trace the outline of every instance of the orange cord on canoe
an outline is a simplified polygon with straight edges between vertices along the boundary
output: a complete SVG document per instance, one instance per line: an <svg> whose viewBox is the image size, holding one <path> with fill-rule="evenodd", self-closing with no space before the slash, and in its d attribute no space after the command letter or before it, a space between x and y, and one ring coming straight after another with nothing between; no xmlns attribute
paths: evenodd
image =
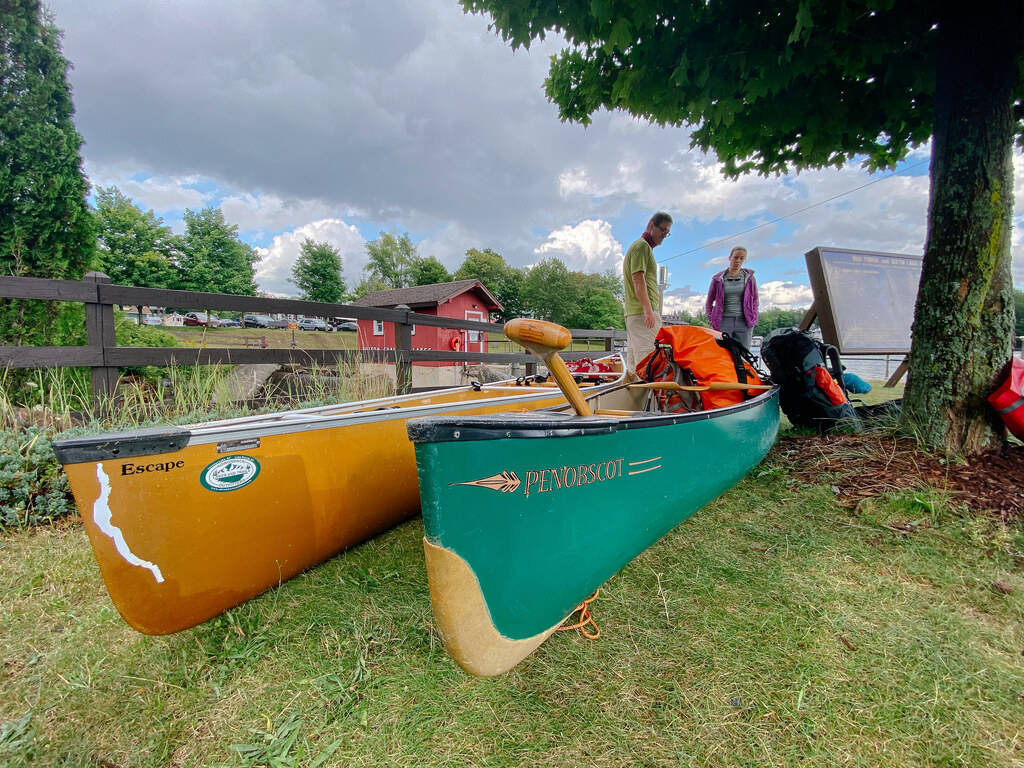
<svg viewBox="0 0 1024 768"><path fill-rule="evenodd" d="M597 626L589 609L589 604L595 600L599 594L601 588L598 588L590 597L586 599L572 611L566 621L569 621L574 613L579 613L579 621L573 624L564 624L558 628L558 631L564 631L578 629L582 635L588 639L597 639L600 635L600 630ZM594 630L588 630L586 625L592 625Z"/></svg>

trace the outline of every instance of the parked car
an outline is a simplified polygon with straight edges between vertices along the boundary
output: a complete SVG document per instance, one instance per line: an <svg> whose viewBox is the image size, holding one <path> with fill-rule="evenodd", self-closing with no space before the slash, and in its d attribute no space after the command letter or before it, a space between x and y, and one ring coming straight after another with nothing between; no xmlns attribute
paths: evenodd
<svg viewBox="0 0 1024 768"><path fill-rule="evenodd" d="M244 328L268 328L273 320L269 315L253 314L245 314L242 323Z"/></svg>
<svg viewBox="0 0 1024 768"><path fill-rule="evenodd" d="M157 315L145 315L144 318L144 324L150 326L163 326L163 316Z"/></svg>
<svg viewBox="0 0 1024 768"><path fill-rule="evenodd" d="M219 327L219 319L217 315L211 314L208 315L206 312L187 312L184 317L184 326L196 326Z"/></svg>
<svg viewBox="0 0 1024 768"><path fill-rule="evenodd" d="M335 331L347 331L354 332L358 331L358 323L351 321L347 321L339 323L335 327Z"/></svg>
<svg viewBox="0 0 1024 768"><path fill-rule="evenodd" d="M236 319L220 319L218 327L223 328L239 328L243 327L242 322Z"/></svg>
<svg viewBox="0 0 1024 768"><path fill-rule="evenodd" d="M295 322L295 321L288 318L282 318L278 319L273 319L268 322L266 327L270 329L287 329L290 323Z"/></svg>
<svg viewBox="0 0 1024 768"><path fill-rule="evenodd" d="M320 318L312 318L306 317L297 321L297 327L301 330L307 330L326 331L327 327L325 321Z"/></svg>

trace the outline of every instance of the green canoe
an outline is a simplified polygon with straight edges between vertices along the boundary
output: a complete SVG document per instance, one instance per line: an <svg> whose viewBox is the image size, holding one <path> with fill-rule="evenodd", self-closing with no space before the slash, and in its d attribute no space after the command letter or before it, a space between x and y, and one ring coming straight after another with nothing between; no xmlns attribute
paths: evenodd
<svg viewBox="0 0 1024 768"><path fill-rule="evenodd" d="M762 460L775 440L779 424L778 388L727 408L683 414L646 413L641 409L648 392L622 388L589 400L595 414L591 418L549 411L460 417L440 416L411 420L406 427L415 447L425 533L425 553L436 622L448 653L469 673L486 676L504 673L534 650L601 584L680 522L734 485Z"/></svg>

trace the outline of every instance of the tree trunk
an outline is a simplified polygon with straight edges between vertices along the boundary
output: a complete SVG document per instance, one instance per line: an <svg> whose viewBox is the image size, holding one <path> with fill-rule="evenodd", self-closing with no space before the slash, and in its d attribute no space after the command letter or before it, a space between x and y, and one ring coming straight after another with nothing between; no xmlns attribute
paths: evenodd
<svg viewBox="0 0 1024 768"><path fill-rule="evenodd" d="M1017 63L1022 53L1022 5L1018 2L983 0L983 8L942 4L937 60L928 234L913 327L909 369L901 425L918 436L930 448L965 456L976 453L1003 436L1002 424L985 399L998 383L1011 356L1014 321L1010 251L1013 198L1012 154L1016 125L1012 111Z"/></svg>

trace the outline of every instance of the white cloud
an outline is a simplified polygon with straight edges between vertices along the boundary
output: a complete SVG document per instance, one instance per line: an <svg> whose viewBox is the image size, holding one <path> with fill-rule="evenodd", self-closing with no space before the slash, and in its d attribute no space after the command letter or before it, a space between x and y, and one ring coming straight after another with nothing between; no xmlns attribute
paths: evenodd
<svg viewBox="0 0 1024 768"><path fill-rule="evenodd" d="M210 203L211 194L196 188L200 178L193 176L154 175L132 163L120 163L109 165L85 162L85 172L94 188L115 186L143 210L152 210L159 216L169 216L169 222L176 231L181 231L179 215L187 208L199 211Z"/></svg>
<svg viewBox="0 0 1024 768"><path fill-rule="evenodd" d="M339 219L324 219L304 225L286 233L275 236L269 247L256 249L262 257L257 266L257 284L262 291L274 294L297 295L297 287L289 282L294 264L299 254L302 242L307 238L317 242L326 242L338 249L342 259L343 273L347 286L352 287L359 279L366 262L365 242L354 226L347 224Z"/></svg>
<svg viewBox="0 0 1024 768"><path fill-rule="evenodd" d="M759 305L761 309L769 309L774 308L791 310L809 308L813 301L813 295L809 286L789 282L773 281L758 285Z"/></svg>
<svg viewBox="0 0 1024 768"><path fill-rule="evenodd" d="M572 271L592 272L596 273L620 268L623 256L623 248L612 234L611 226L608 222L597 220L586 220L574 226L567 226L549 234L547 240L533 251L540 259L557 257Z"/></svg>
<svg viewBox="0 0 1024 768"><path fill-rule="evenodd" d="M855 164L783 177L726 179L715 156L689 150L688 129L659 128L620 112L596 114L590 127L562 123L541 89L551 54L562 46L556 35L515 53L487 27L487 18L465 14L453 0L380 0L374 3L303 2L301 14L289 5L258 0L151 0L139 4L118 0L48 0L64 39L87 170L94 185L116 185L144 208L152 208L180 232L180 211L218 205L249 241L264 246L274 234L284 239L317 222L335 220L364 231L410 231L421 253L456 269L468 248L491 248L516 267L556 254L574 269L617 269L622 247L640 234L652 210L667 210L676 218L672 236L655 254L670 270L670 281L704 287L733 244L745 244L760 281L806 283L803 253L816 245L831 245L890 252L921 253L925 238L928 178L907 173L856 189L876 179ZM1017 208L1013 233L1014 276L1024 286L1024 154L1015 154ZM291 261L274 254L276 240L267 247L267 280L289 274ZM929 146L912 152L908 163L929 159Z"/></svg>
<svg viewBox="0 0 1024 768"><path fill-rule="evenodd" d="M684 312L694 316L704 311L705 307L705 296L691 296L683 298L666 294L664 301L664 314L669 315L676 314Z"/></svg>
<svg viewBox="0 0 1024 768"><path fill-rule="evenodd" d="M773 308L792 310L809 308L813 301L813 295L808 285L784 281L769 281L758 286L759 306L762 311ZM689 285L681 289L670 289L665 293L664 303L667 315L683 311L695 315L704 311L707 294L706 288L701 292L696 292Z"/></svg>
<svg viewBox="0 0 1024 768"><path fill-rule="evenodd" d="M333 217L351 218L360 215L359 211L350 210L338 211L335 207L321 200L286 200L272 192L262 194L237 192L223 199L220 206L227 221L237 225L241 231L252 232L272 232L293 227L296 221L316 221Z"/></svg>

